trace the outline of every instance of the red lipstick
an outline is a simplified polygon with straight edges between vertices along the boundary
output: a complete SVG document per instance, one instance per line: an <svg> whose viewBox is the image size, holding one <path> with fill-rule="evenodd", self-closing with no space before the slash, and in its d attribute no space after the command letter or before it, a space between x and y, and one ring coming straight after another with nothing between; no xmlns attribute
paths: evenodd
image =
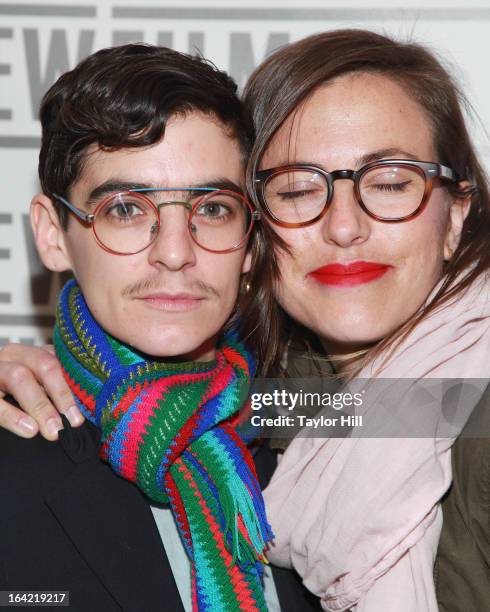
<svg viewBox="0 0 490 612"><path fill-rule="evenodd" d="M347 264L335 263L324 266L309 273L309 275L321 284L335 286L351 287L370 282L384 275L392 266L375 262L357 261Z"/></svg>

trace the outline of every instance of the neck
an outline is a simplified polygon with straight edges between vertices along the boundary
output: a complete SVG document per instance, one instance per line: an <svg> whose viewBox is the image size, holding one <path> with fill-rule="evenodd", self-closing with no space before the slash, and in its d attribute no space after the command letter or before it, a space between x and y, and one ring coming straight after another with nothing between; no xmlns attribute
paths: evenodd
<svg viewBox="0 0 490 612"><path fill-rule="evenodd" d="M363 358L373 346L373 344L361 345L341 345L330 342L327 340L321 340L323 346L326 352L336 374L343 376L355 371L357 367L362 361Z"/></svg>
<svg viewBox="0 0 490 612"><path fill-rule="evenodd" d="M218 339L217 334L207 340L200 346L189 353L188 352L185 356L188 361L194 361L203 362L210 361L215 359L216 353L216 347Z"/></svg>
<svg viewBox="0 0 490 612"><path fill-rule="evenodd" d="M365 356L369 349L365 348L348 354L330 354L329 359L335 372L342 376L346 376L357 369L357 367L361 362L363 357Z"/></svg>

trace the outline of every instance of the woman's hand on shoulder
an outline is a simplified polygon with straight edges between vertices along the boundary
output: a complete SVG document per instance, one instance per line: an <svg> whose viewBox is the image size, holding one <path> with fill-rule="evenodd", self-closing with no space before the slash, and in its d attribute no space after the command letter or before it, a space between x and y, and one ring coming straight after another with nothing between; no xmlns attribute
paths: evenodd
<svg viewBox="0 0 490 612"><path fill-rule="evenodd" d="M76 406L71 392L63 376L60 365L54 354L53 346L38 347L12 343L0 348L0 426L24 438L30 438L39 433L48 440L56 440L62 425L60 414L64 414L73 426L82 425L84 418ZM19 407L10 402L7 396L13 398Z"/></svg>

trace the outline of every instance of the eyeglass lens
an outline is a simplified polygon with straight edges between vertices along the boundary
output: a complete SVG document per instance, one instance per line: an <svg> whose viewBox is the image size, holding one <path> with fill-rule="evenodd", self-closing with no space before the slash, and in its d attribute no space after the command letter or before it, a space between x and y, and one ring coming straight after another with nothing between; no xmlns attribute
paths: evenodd
<svg viewBox="0 0 490 612"><path fill-rule="evenodd" d="M124 254L136 253L144 249L155 239L159 226L159 210L138 193L127 192L118 194L108 199L97 213L94 223L94 231L100 243L114 252ZM189 227L193 239L197 244L206 249L219 252L235 248L241 244L248 234L252 221L251 212L247 203L240 195L225 191L214 191L189 201L192 207L189 222Z"/></svg>
<svg viewBox="0 0 490 612"><path fill-rule="evenodd" d="M397 165L374 166L363 173L359 179L359 192L362 204L374 215L388 220L408 216L417 210L421 203L425 192L426 182L424 173L416 167ZM326 177L314 170L300 169L288 169L270 177L266 183L264 192L266 203L272 214L280 221L291 223L303 223L311 220L320 215L329 199L329 187Z"/></svg>

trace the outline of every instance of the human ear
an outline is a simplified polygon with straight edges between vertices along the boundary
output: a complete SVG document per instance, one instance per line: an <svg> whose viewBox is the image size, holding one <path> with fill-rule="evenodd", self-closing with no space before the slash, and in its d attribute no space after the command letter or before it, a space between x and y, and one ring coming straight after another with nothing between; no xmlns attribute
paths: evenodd
<svg viewBox="0 0 490 612"><path fill-rule="evenodd" d="M470 210L472 193L471 189L472 185L467 181L461 181L459 184L460 191L468 190L468 194L462 197L454 197L449 210L449 219L444 246L444 260L449 261L457 248L460 242L463 225L466 218Z"/></svg>
<svg viewBox="0 0 490 612"><path fill-rule="evenodd" d="M49 270L59 272L72 269L66 246L64 233L57 213L52 202L45 194L39 193L33 197L30 207L30 221L35 240L38 253L43 263Z"/></svg>

